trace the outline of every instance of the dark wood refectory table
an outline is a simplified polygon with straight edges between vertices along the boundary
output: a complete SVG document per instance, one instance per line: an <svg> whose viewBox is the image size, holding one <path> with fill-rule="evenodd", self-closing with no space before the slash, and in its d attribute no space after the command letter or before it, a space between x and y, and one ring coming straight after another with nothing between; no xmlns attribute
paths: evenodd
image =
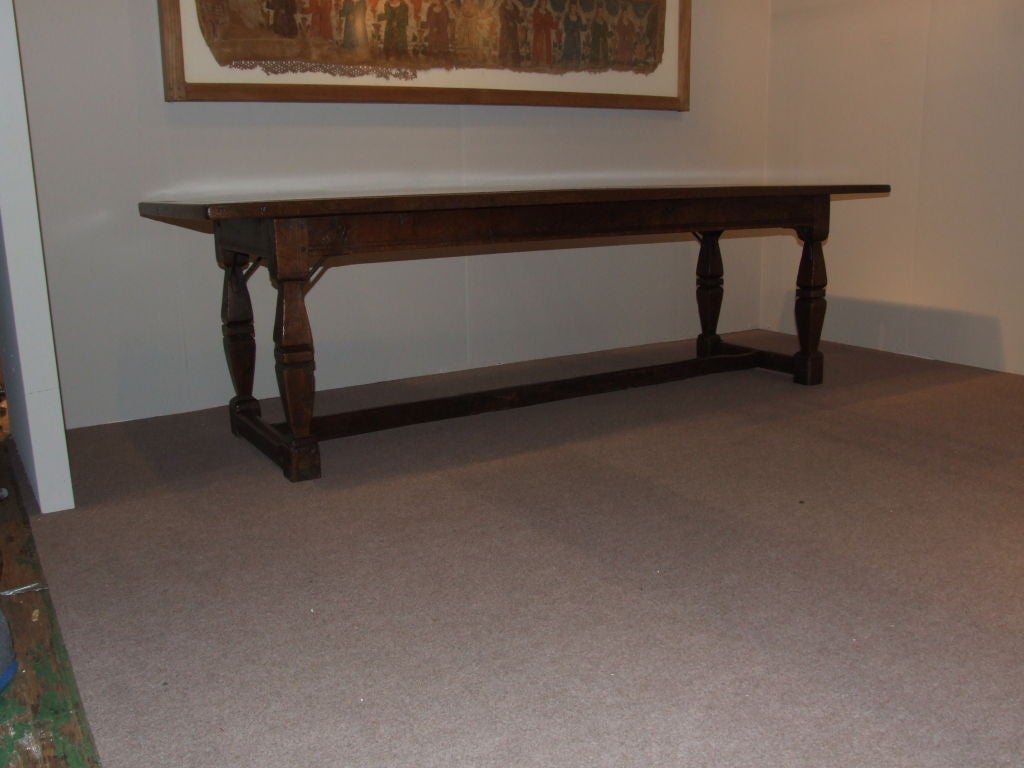
<svg viewBox="0 0 1024 768"><path fill-rule="evenodd" d="M290 481L308 480L321 476L319 440L721 372L759 367L792 374L796 383L821 384L824 360L818 348L826 309L826 272L822 245L828 234L832 196L886 194L888 185L821 185L817 186L650 187L361 196L249 202L142 202L139 206L141 216L214 234L217 263L224 271L222 322L225 352L235 394L229 405L232 432L249 440L283 469ZM701 327L696 359L323 416L314 416L314 344L304 297L328 268L354 264L519 250L528 247L561 248L691 233L700 241L695 290ZM796 322L800 348L792 357L725 343L717 333L724 273L719 241L725 230L792 229L804 244L796 281ZM253 312L246 282L259 267L265 267L278 294L274 334L276 369L286 422L276 426L263 421L259 402L253 396L255 346Z"/></svg>

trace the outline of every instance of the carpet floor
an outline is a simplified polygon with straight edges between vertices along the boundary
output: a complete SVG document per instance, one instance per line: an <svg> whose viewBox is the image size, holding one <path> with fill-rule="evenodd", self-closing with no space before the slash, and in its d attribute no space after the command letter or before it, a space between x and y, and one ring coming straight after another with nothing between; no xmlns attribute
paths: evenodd
<svg viewBox="0 0 1024 768"><path fill-rule="evenodd" d="M253 447L230 436L223 409L78 430L69 434L78 510L33 519L37 544L102 762L106 768L169 767L553 768L707 767L754 768L991 768L1024 763L1024 377L826 344L826 384L808 389L777 373L746 371L353 437L322 444L324 479L292 485ZM437 379L361 388L322 399L363 404L430 392ZM617 356L599 355L472 374L462 379L573 373ZM682 343L616 354L644 358L692 352ZM792 346L787 336L742 334L739 343Z"/></svg>

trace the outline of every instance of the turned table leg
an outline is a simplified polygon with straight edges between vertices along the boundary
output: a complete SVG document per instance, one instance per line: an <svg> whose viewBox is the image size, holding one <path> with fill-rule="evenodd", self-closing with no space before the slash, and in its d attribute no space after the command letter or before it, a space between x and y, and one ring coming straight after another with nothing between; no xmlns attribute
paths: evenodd
<svg viewBox="0 0 1024 768"><path fill-rule="evenodd" d="M699 232L700 249L696 271L697 279L696 296L701 327L701 333L697 341L697 357L706 357L714 354L721 341L717 329L724 293L724 269L719 241L723 231Z"/></svg>
<svg viewBox="0 0 1024 768"><path fill-rule="evenodd" d="M812 230L798 230L797 234L803 242L803 251L797 281L795 316L800 348L794 359L794 380L798 383L809 385L821 384L823 377L823 356L819 348L827 305L826 292L827 278L822 241Z"/></svg>
<svg viewBox="0 0 1024 768"><path fill-rule="evenodd" d="M229 410L232 433L239 434L237 422L240 414L260 415L260 404L253 396L256 346L254 335L253 313L245 269L250 262L248 255L222 250L218 255L218 262L224 270L224 282L221 312L224 350L228 368L235 395L230 401Z"/></svg>
<svg viewBox="0 0 1024 768"><path fill-rule="evenodd" d="M288 443L284 446L283 467L285 475L293 482L321 477L320 455L317 441L312 432L312 425L315 389L315 366L312 333L305 303L306 280L279 280L274 335L277 378L289 433Z"/></svg>

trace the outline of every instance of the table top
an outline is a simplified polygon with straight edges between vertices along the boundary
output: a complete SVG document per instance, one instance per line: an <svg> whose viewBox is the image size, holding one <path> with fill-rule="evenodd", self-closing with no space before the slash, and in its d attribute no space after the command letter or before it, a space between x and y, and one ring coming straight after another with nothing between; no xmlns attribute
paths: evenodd
<svg viewBox="0 0 1024 768"><path fill-rule="evenodd" d="M139 204L140 215L182 226L205 229L218 220L243 219L270 219L359 214L545 205L657 201L679 201L717 198L858 195L886 194L892 190L888 184L820 184L813 185L679 186L638 186L630 187L438 192L389 194L377 192L369 195L349 194L338 196L325 195L254 199L250 200L206 198L188 201L146 201Z"/></svg>

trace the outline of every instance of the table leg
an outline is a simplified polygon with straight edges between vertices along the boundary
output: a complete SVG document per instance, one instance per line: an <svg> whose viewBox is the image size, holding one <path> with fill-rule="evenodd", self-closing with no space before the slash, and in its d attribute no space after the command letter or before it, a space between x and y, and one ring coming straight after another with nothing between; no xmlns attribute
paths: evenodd
<svg viewBox="0 0 1024 768"><path fill-rule="evenodd" d="M254 336L253 313L245 272L250 260L248 255L222 250L218 255L218 262L225 271L221 313L224 351L235 395L230 401L229 410L232 433L239 435L237 422L240 414L248 414L258 418L260 414L260 404L253 396L256 346Z"/></svg>
<svg viewBox="0 0 1024 768"><path fill-rule="evenodd" d="M723 231L699 232L700 248L696 272L697 278L696 296L701 327L701 333L697 341L697 357L707 357L713 355L721 342L717 329L724 293L724 269L719 241Z"/></svg>
<svg viewBox="0 0 1024 768"><path fill-rule="evenodd" d="M827 307L826 294L827 278L822 241L812 230L798 230L797 234L803 242L803 251L797 281L795 316L800 348L794 359L794 380L798 383L809 385L821 384L823 377L823 357L819 347Z"/></svg>
<svg viewBox="0 0 1024 768"><path fill-rule="evenodd" d="M308 280L280 280L278 284L277 311L274 331L276 372L289 433L289 442L284 446L283 467L285 475L293 482L321 477L320 455L317 441L312 432L312 425L315 385L314 371L315 367L312 332L305 304L305 291Z"/></svg>

